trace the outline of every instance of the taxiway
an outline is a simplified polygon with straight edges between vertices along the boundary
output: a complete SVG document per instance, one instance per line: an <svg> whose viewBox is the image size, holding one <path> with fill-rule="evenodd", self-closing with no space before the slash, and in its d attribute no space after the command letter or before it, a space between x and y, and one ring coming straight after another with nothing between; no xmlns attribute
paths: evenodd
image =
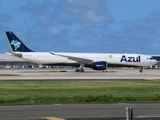
<svg viewBox="0 0 160 120"><path fill-rule="evenodd" d="M108 72L96 71L91 70L87 70L83 73L77 73L72 70L67 70L69 71L64 70L58 71L59 70L41 69L0 69L0 80L62 80L73 80L80 79L78 80L89 79L93 80L96 79L134 79L141 79L152 80L156 80L160 79L160 70L149 70L145 69L143 73L139 73L138 69L121 69L109 70Z"/></svg>

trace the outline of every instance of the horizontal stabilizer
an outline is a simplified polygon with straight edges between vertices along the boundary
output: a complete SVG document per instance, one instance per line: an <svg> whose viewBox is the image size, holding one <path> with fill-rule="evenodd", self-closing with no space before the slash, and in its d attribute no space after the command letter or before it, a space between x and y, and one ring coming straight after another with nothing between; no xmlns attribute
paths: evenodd
<svg viewBox="0 0 160 120"><path fill-rule="evenodd" d="M22 57L22 53L9 52L6 52L7 55L10 55L18 57Z"/></svg>

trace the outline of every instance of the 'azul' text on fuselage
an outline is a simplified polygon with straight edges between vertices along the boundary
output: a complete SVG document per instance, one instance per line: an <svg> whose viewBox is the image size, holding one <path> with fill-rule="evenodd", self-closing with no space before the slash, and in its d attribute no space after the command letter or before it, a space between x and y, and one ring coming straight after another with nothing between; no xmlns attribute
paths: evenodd
<svg viewBox="0 0 160 120"><path fill-rule="evenodd" d="M140 62L141 60L140 56L136 57L126 57L124 54L121 58L120 62Z"/></svg>

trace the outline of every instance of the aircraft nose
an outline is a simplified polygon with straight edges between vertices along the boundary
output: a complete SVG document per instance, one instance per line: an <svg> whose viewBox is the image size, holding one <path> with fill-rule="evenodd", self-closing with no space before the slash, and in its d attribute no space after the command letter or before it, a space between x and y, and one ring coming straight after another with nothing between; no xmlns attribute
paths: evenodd
<svg viewBox="0 0 160 120"><path fill-rule="evenodd" d="M158 62L156 59L154 59L151 61L155 64L159 63Z"/></svg>

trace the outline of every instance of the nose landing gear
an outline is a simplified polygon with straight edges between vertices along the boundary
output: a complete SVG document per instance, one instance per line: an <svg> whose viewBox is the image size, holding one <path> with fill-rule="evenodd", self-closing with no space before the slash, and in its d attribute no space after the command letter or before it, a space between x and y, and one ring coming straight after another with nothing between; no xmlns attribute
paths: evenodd
<svg viewBox="0 0 160 120"><path fill-rule="evenodd" d="M143 67L141 67L139 71L141 74L143 71Z"/></svg>

